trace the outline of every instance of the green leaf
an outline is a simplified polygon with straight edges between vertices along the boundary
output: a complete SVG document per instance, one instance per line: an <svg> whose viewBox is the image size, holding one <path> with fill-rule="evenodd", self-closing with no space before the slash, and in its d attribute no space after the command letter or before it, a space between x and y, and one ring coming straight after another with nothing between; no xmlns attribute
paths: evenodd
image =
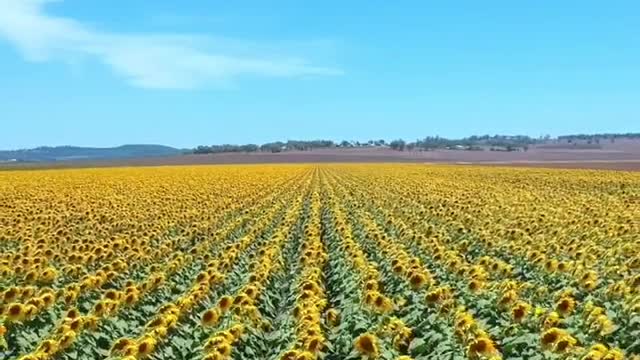
<svg viewBox="0 0 640 360"><path fill-rule="evenodd" d="M110 352L111 351L100 348L95 348L96 353L97 353L101 355L104 357L108 357L110 354Z"/></svg>
<svg viewBox="0 0 640 360"><path fill-rule="evenodd" d="M420 355L425 353L428 349L428 345L423 338L416 338L411 341L411 342L408 350L411 355L414 356Z"/></svg>

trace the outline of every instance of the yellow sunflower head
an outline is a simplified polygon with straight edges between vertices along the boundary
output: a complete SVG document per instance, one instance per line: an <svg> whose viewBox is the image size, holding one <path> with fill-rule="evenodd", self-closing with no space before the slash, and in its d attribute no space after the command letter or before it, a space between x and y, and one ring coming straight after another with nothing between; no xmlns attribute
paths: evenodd
<svg viewBox="0 0 640 360"><path fill-rule="evenodd" d="M157 344L157 340L152 337L148 336L147 336L142 339L138 341L136 347L138 356L143 357L145 357L151 354L154 350Z"/></svg>
<svg viewBox="0 0 640 360"><path fill-rule="evenodd" d="M209 309L204 312L201 317L201 324L204 326L213 326L217 324L220 317L220 312L216 309Z"/></svg>
<svg viewBox="0 0 640 360"><path fill-rule="evenodd" d="M379 353L378 344L378 338L374 335L370 333L366 333L357 337L354 342L354 346L357 352L365 356L373 357L373 358L377 357Z"/></svg>

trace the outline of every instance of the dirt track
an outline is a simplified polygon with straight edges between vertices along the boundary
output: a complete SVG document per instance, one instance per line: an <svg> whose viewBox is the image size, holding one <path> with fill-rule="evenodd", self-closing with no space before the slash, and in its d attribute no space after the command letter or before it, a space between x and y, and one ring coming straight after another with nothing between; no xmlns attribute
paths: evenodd
<svg viewBox="0 0 640 360"><path fill-rule="evenodd" d="M545 150L535 149L525 152L460 151L445 150L417 152L400 152L387 149L321 149L309 151L274 153L232 153L132 159L123 160L62 162L41 164L3 164L0 168L9 169L54 168L133 166L191 165L208 164L242 164L287 163L368 162L440 163L476 165L534 167L565 168L583 168L640 171L640 146L632 146L621 149L585 150Z"/></svg>

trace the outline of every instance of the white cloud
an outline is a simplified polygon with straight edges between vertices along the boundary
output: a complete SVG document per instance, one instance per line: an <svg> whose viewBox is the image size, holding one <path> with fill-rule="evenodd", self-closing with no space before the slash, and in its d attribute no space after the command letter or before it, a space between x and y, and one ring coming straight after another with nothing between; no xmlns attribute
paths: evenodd
<svg viewBox="0 0 640 360"><path fill-rule="evenodd" d="M342 74L339 69L312 65L301 58L265 56L250 43L212 37L156 34L137 34L117 33L97 30L74 19L51 15L45 11L45 6L52 0L0 0L0 35L18 47L28 61L41 62L55 60L73 62L79 59L90 58L102 62L133 85L138 87L160 89L188 89L214 85L226 84L241 76L290 77L336 75Z"/></svg>

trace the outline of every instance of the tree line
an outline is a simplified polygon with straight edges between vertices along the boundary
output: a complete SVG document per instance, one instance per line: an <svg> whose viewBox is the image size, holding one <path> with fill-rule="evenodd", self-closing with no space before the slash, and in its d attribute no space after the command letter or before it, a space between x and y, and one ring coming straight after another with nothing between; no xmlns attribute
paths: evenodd
<svg viewBox="0 0 640 360"><path fill-rule="evenodd" d="M640 139L640 133L630 133L608 133L586 134L577 134L558 136L558 140L570 142L575 141L591 141L598 142L601 140L609 140L613 142L617 139Z"/></svg>
<svg viewBox="0 0 640 360"><path fill-rule="evenodd" d="M623 138L640 139L640 133L616 133L614 134L597 134L591 135L583 134L559 136L554 140L548 135L536 138L524 135L475 135L457 139L453 139L437 136L429 136L409 142L402 139L396 139L388 142L384 139L370 140L364 142L344 140L339 142L335 142L331 140L312 140L308 141L298 140L279 141L262 144L250 144L238 145L230 144L199 146L192 150L194 154L202 154L236 152L267 152L276 153L286 151L310 151L314 149L372 147L385 147L399 151L411 151L420 150L425 151L441 149L480 150L487 149L501 151L512 151L527 150L530 145L548 143L553 140L570 142L575 141L607 138L612 139Z"/></svg>
<svg viewBox="0 0 640 360"><path fill-rule="evenodd" d="M302 151L306 151L319 148L328 148L337 146L332 140L318 140L306 141L290 140L286 142L281 141L266 143L261 145L253 144L236 145L230 144L203 146L199 146L192 150L194 154L200 154L234 152L276 152L296 150Z"/></svg>

